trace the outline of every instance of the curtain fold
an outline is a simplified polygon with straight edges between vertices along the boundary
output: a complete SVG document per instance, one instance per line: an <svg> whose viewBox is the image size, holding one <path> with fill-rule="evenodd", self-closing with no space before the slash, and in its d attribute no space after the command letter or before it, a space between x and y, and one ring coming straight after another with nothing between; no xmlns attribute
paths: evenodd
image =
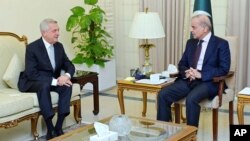
<svg viewBox="0 0 250 141"><path fill-rule="evenodd" d="M177 64L181 57L183 52L183 45L185 33L184 26L185 23L183 19L185 18L185 2L187 1L181 0L141 0L140 3L141 8L140 9L142 12L144 8L149 8L149 11L156 12L158 12L160 16L165 32L166 35L165 38L150 40L151 43L155 44L156 47L151 49L150 52L150 61L153 65L153 71L156 72L160 72L167 69L168 64L172 64L177 65ZM144 62L144 54L143 50L140 50L140 64L141 66Z"/></svg>
<svg viewBox="0 0 250 141"><path fill-rule="evenodd" d="M237 1L233 0L229 0L228 3L228 13L227 24L226 35L229 36L237 36L239 40L238 59L238 63L236 76L237 80L236 85L236 90L238 91L245 87L250 86L250 73L248 73L250 70L250 66L249 62L250 58L250 24L250 13L249 9L250 5L250 1L248 0L241 0Z"/></svg>

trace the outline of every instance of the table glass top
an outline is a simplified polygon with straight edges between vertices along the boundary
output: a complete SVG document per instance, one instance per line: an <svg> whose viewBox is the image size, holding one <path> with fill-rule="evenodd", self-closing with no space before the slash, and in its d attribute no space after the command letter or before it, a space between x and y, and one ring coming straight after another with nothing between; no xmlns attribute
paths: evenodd
<svg viewBox="0 0 250 141"><path fill-rule="evenodd" d="M188 134L194 132L196 132L197 129L194 127L183 125L171 123L152 120L140 118L133 117L129 117L129 118L132 122L132 127L131 131L128 135L124 136L119 136L119 141L159 141L166 140L179 134L181 135ZM52 139L55 140L71 141L75 140L84 141L88 141L90 140L90 136L92 136L96 135L95 129L94 129L93 125L86 125L88 126L81 127L65 134L62 136ZM102 123L109 125L109 120L110 122L111 117L105 119L100 121Z"/></svg>

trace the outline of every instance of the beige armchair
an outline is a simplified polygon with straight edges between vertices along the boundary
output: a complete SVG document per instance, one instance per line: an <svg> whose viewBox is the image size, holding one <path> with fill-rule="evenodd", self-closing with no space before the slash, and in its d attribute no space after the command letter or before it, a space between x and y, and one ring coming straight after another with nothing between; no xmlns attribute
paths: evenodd
<svg viewBox="0 0 250 141"><path fill-rule="evenodd" d="M218 83L219 87L219 90L217 95L213 100L209 100L207 99L201 102L200 105L203 108L207 108L212 109L213 135L213 141L217 141L218 135L218 110L222 105L229 104L228 111L229 109L229 123L233 125L233 103L235 96L235 87L236 79L235 79L237 71L237 59L238 41L237 37L225 37L225 38L229 43L231 55L231 66L230 71L227 76L216 77L212 80L217 83ZM180 123L180 118L184 119L183 118L182 113L182 106L185 105L185 99L182 99L174 104L175 110L175 121L176 123ZM222 90L224 89L223 85L225 81L228 87L225 91Z"/></svg>

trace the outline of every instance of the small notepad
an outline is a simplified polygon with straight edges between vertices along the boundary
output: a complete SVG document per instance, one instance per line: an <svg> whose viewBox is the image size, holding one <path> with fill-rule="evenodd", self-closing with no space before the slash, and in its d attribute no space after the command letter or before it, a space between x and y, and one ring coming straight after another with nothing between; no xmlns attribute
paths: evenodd
<svg viewBox="0 0 250 141"><path fill-rule="evenodd" d="M150 79L141 79L134 82L139 83L147 84L156 85L161 84L167 81L167 79L161 79L158 81L150 81Z"/></svg>
<svg viewBox="0 0 250 141"><path fill-rule="evenodd" d="M244 89L239 92L239 94L250 95L250 87L245 87Z"/></svg>

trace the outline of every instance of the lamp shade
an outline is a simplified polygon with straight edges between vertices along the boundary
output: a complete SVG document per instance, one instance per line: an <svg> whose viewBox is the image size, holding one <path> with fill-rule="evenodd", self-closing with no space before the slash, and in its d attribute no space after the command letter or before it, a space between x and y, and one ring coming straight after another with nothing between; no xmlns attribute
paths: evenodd
<svg viewBox="0 0 250 141"><path fill-rule="evenodd" d="M136 14L133 20L129 34L129 37L139 39L149 39L160 38L165 37L165 33L159 17L158 13L154 12L140 12Z"/></svg>

